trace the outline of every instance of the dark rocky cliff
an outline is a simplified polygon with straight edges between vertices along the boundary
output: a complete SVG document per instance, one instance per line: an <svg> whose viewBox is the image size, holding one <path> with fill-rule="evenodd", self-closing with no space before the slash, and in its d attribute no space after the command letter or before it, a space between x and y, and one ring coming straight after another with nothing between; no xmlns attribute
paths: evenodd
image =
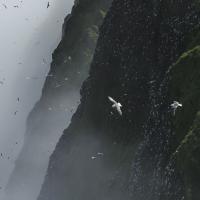
<svg viewBox="0 0 200 200"><path fill-rule="evenodd" d="M187 51L182 54L178 60L172 67L171 73L170 90L172 96L178 99L182 102L184 106L180 113L179 111L173 121L173 124L177 142L176 149L172 155L171 158L175 164L175 168L180 172L183 179L184 185L184 191L186 199L192 200L196 200L200 198L200 190L199 192L200 184L200 126L199 116L200 106L200 67L199 69L200 63L200 33L199 28L190 35L189 40L189 45Z"/></svg>
<svg viewBox="0 0 200 200"><path fill-rule="evenodd" d="M45 181L38 200L63 200L67 199L82 200L118 199L151 200L196 200L200 198L199 186L200 182L199 155L199 79L199 42L200 2L191 0L174 1L166 0L160 1L152 0L114 0L112 6L105 19L100 31L100 35L88 78L84 83L81 90L81 103L73 117L70 125L64 132L51 158ZM112 110L108 95L122 103L122 118ZM182 110L178 110L174 117L170 105L173 100L181 101L184 105Z"/></svg>
<svg viewBox="0 0 200 200"><path fill-rule="evenodd" d="M51 68L44 86L41 98L30 114L27 123L27 131L25 137L24 146L16 162L15 168L8 184L7 191L8 199L24 199L35 200L39 192L48 164L49 157L64 129L69 123L72 115L75 111L79 103L80 97L79 92L82 82L87 78L90 64L92 59L99 32L99 28L111 3L111 0L79 0L81 1L76 1L71 13L71 14L66 17L63 27L63 34L61 42L53 54L53 61L51 65Z"/></svg>

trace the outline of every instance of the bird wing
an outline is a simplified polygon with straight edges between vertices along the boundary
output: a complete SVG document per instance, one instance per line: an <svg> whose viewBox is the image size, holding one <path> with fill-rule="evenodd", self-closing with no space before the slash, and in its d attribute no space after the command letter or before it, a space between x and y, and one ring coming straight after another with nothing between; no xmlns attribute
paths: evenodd
<svg viewBox="0 0 200 200"><path fill-rule="evenodd" d="M122 104L118 102L118 106L121 107L122 107Z"/></svg>
<svg viewBox="0 0 200 200"><path fill-rule="evenodd" d="M116 108L117 106L118 105L114 104L113 103L112 108Z"/></svg>
<svg viewBox="0 0 200 200"><path fill-rule="evenodd" d="M122 117L122 112L120 107L117 107L118 114L119 113Z"/></svg>
<svg viewBox="0 0 200 200"><path fill-rule="evenodd" d="M112 97L108 96L108 98L112 103L117 104L117 103Z"/></svg>

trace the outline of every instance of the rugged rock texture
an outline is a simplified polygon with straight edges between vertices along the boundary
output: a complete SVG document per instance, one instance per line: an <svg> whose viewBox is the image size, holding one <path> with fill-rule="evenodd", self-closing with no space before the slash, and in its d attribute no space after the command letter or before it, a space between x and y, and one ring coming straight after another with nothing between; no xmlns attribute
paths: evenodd
<svg viewBox="0 0 200 200"><path fill-rule="evenodd" d="M64 132L51 158L46 178L38 200L63 200L67 199L82 200L118 199L151 200L169 200L198 199L199 171L199 128L198 121L199 116L198 109L199 103L198 94L199 81L198 58L199 47L194 47L199 40L194 31L199 29L200 16L199 9L199 1L191 0L174 1L166 0L161 1L151 0L114 0L113 4L104 21L91 67L89 77L84 83L81 90L81 103L72 119L72 123ZM123 116L121 117L113 111L107 97L111 96L122 103ZM184 102L184 109L174 117L170 108L170 103L176 99ZM192 86L194 93L189 91ZM191 43L190 37L195 38ZM181 55L184 51L189 51L185 54ZM192 66L188 65L191 59ZM177 148L182 149L176 153ZM191 47L195 49L187 50ZM189 102L191 98L193 103Z"/></svg>
<svg viewBox="0 0 200 200"><path fill-rule="evenodd" d="M175 160L177 171L180 171L184 181L185 191L184 190L186 199L191 200L196 200L200 198L200 190L199 192L200 184L200 66L200 40L199 30L196 30L190 39L191 40L188 46L188 50L183 54L180 57L177 62L173 65L171 70L172 76L170 84L171 95L178 99L183 103L184 107L178 112L174 119L174 125L176 137L178 142L175 150L172 156L172 160Z"/></svg>
<svg viewBox="0 0 200 200"><path fill-rule="evenodd" d="M69 123L72 115L79 103L80 97L79 92L82 82L87 78L90 64L92 59L99 32L99 28L111 3L111 0L79 0L81 1L76 1L71 14L66 17L63 27L63 37L58 47L53 54L53 61L51 65L51 68L44 86L41 99L30 114L27 124L27 131L25 138L24 146L20 155L16 163L15 169L7 187L7 192L10 200L13 199L36 199L40 189L48 163L48 159L64 129Z"/></svg>

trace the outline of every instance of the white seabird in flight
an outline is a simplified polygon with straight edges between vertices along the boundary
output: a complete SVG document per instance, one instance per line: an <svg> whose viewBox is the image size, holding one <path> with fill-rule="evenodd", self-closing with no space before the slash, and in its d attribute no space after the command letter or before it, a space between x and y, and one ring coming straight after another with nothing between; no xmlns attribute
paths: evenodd
<svg viewBox="0 0 200 200"><path fill-rule="evenodd" d="M122 107L121 103L115 101L112 97L108 96L108 99L113 103L112 108L115 108L119 114L119 115L123 116L122 115L121 107Z"/></svg>
<svg viewBox="0 0 200 200"><path fill-rule="evenodd" d="M173 109L174 116L178 107L182 107L183 105L177 101L174 101L171 105L172 110Z"/></svg>

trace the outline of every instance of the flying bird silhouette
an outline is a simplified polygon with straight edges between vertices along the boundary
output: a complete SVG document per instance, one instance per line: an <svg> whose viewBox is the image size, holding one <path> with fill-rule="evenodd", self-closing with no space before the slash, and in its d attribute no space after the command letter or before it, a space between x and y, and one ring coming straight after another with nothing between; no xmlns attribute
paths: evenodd
<svg viewBox="0 0 200 200"><path fill-rule="evenodd" d="M121 117L122 115L121 107L122 107L121 103L115 101L112 97L108 96L108 99L113 103L112 108L116 109L116 110L119 114Z"/></svg>
<svg viewBox="0 0 200 200"><path fill-rule="evenodd" d="M176 111L178 107L182 107L183 105L177 101L173 101L172 105L171 103L171 108L173 109L173 113L175 116L176 112Z"/></svg>

